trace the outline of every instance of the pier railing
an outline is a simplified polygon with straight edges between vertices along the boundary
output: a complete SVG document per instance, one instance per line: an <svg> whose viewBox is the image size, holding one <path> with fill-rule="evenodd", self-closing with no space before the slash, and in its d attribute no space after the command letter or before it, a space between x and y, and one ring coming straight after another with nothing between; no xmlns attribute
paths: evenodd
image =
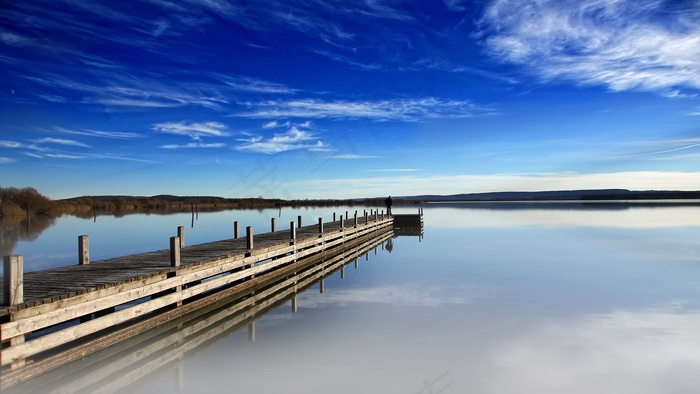
<svg viewBox="0 0 700 394"><path fill-rule="evenodd" d="M349 241L392 226L393 218L375 213L359 219L356 213L354 218L346 222L342 218L325 226L321 219L317 225L297 229L292 222L288 233L276 232L254 236L251 228L246 228L245 247L212 257L210 253L202 250L194 262L191 258L183 264L181 237L172 237L169 253L170 267L163 267L150 274L135 276L113 283L104 284L88 289L50 297L23 302L22 277L15 274L18 264L21 273L21 259L11 255L5 258L5 303L16 303L2 310L5 322L0 325L0 338L3 347L0 351L0 366L22 367L26 360L99 333L104 334L130 324L180 309L184 303L196 302L206 296L214 302L217 298L211 295L234 286L244 288L253 286L253 278L262 276L310 256L327 253ZM210 244L213 249L233 247L225 242L242 244L243 240L234 239ZM99 272L100 262L93 264L86 260L80 267L92 266ZM87 251L81 250L81 256L87 256ZM173 319L179 314L168 313ZM85 271L76 269L77 275ZM256 244L258 237L264 241Z"/></svg>

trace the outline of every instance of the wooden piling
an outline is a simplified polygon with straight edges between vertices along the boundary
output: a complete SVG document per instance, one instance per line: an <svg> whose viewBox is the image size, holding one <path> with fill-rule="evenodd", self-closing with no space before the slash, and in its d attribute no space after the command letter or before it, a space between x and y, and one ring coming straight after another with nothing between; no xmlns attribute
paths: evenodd
<svg viewBox="0 0 700 394"><path fill-rule="evenodd" d="M290 223L290 238L291 240L295 240L296 238L296 234L295 223L296 222L292 221Z"/></svg>
<svg viewBox="0 0 700 394"><path fill-rule="evenodd" d="M79 265L85 265L89 264L89 239L88 235L80 235L78 238L78 249Z"/></svg>
<svg viewBox="0 0 700 394"><path fill-rule="evenodd" d="M322 218L318 218L318 230L319 234L323 234L324 230L323 220Z"/></svg>
<svg viewBox="0 0 700 394"><path fill-rule="evenodd" d="M6 307L24 303L23 284L23 256L19 255L11 255L7 256L4 256L4 298Z"/></svg>
<svg viewBox="0 0 700 394"><path fill-rule="evenodd" d="M276 218L271 218L271 233L275 233L276 231Z"/></svg>
<svg viewBox="0 0 700 394"><path fill-rule="evenodd" d="M246 249L250 250L254 249L253 226L247 226L246 229Z"/></svg>
<svg viewBox="0 0 700 394"><path fill-rule="evenodd" d="M170 263L171 267L180 267L181 263L180 248L180 242L179 237L175 236L170 237Z"/></svg>
<svg viewBox="0 0 700 394"><path fill-rule="evenodd" d="M340 219L340 231L344 231L344 218L341 214L339 221Z"/></svg>
<svg viewBox="0 0 700 394"><path fill-rule="evenodd" d="M184 226L179 226L177 230L177 235L179 239L180 244L180 248L184 248L185 246L185 230Z"/></svg>
<svg viewBox="0 0 700 394"><path fill-rule="evenodd" d="M358 216L357 211L355 211L354 216L354 226L356 227L358 224Z"/></svg>
<svg viewBox="0 0 700 394"><path fill-rule="evenodd" d="M240 225L238 221L234 221L234 239L238 239L240 235Z"/></svg>
<svg viewBox="0 0 700 394"><path fill-rule="evenodd" d="M336 214L334 211L333 216L333 222L337 221L336 220Z"/></svg>
<svg viewBox="0 0 700 394"><path fill-rule="evenodd" d="M302 217L300 214L298 217L298 226L296 227L301 228L302 226Z"/></svg>

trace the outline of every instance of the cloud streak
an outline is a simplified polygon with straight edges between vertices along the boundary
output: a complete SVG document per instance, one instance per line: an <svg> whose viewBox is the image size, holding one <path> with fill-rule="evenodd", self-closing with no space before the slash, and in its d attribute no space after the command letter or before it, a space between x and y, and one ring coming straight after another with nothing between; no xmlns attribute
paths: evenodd
<svg viewBox="0 0 700 394"><path fill-rule="evenodd" d="M316 99L291 100L287 101L275 100L243 103L252 109L246 112L240 112L232 115L238 117L261 118L280 118L289 117L345 119L367 119L379 121L392 121L415 122L434 119L465 118L496 113L492 109L477 105L470 101L464 100L450 100L432 97L425 98L368 101L349 101L345 100L327 101Z"/></svg>
<svg viewBox="0 0 700 394"><path fill-rule="evenodd" d="M287 132L276 134L272 137L267 139L259 136L252 137L246 140L240 140L244 143L237 147L236 150L254 152L258 153L273 154L289 151L299 150L316 151L329 151L330 147L317 137L307 131L301 130L294 126Z"/></svg>
<svg viewBox="0 0 700 394"><path fill-rule="evenodd" d="M194 122L189 123L185 122L165 122L152 125L152 129L157 132L160 133L185 136L189 136L194 140L199 140L203 137L220 137L227 136L230 134L226 131L227 126L218 122L204 122L200 123Z"/></svg>
<svg viewBox="0 0 700 394"><path fill-rule="evenodd" d="M681 89L700 89L700 26L697 22L700 10L689 1L683 9L668 10L671 5L662 0L629 0L609 1L587 0L543 0L496 0L487 8L481 21L484 44L493 58L521 65L544 80L561 79L584 85L603 85L614 91L637 90L657 92L669 96L679 95Z"/></svg>

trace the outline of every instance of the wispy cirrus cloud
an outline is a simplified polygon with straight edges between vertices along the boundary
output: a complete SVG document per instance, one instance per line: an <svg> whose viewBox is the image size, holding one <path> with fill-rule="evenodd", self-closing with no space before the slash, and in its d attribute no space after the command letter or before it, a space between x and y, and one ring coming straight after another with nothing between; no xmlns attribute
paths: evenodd
<svg viewBox="0 0 700 394"><path fill-rule="evenodd" d="M16 160L12 158L4 157L0 157L0 165L5 164L7 164L14 163Z"/></svg>
<svg viewBox="0 0 700 394"><path fill-rule="evenodd" d="M560 79L583 85L603 85L614 91L635 90L652 91L668 96L679 96L682 89L700 89L700 26L697 22L700 15L700 10L694 2L671 3L663 0L627 0L609 1L587 0L495 0L487 7L481 21L483 43L493 57L503 61L522 65L528 70L545 80Z"/></svg>
<svg viewBox="0 0 700 394"><path fill-rule="evenodd" d="M54 127L53 130L63 133L68 134L80 135L92 137L106 138L117 139L125 139L123 140L143 138L146 137L142 134L127 132L103 131L93 130L76 130L68 129L61 127Z"/></svg>
<svg viewBox="0 0 700 394"><path fill-rule="evenodd" d="M319 151L329 151L330 147L319 138L307 131L301 130L293 125L288 132L275 134L274 137L266 138L259 136L254 136L247 139L239 140L243 143L234 149L235 150L256 152L259 153L272 154L296 150Z"/></svg>
<svg viewBox="0 0 700 394"><path fill-rule="evenodd" d="M379 158L379 156L372 155L354 154L337 154L339 155L334 155L329 158L334 159L351 160L366 159L372 159Z"/></svg>
<svg viewBox="0 0 700 394"><path fill-rule="evenodd" d="M244 76L220 76L221 81L226 85L236 90L241 91L256 93L283 94L293 94L299 91L299 90L291 88L282 84Z"/></svg>
<svg viewBox="0 0 700 394"><path fill-rule="evenodd" d="M282 118L287 117L349 119L367 119L379 121L396 121L415 122L432 119L465 118L496 113L491 109L466 100L451 100L429 97L427 98L420 98L368 101L347 101L343 100L329 101L314 99L291 100L287 101L276 100L244 103L252 109L247 112L240 112L232 115L239 117L262 118Z"/></svg>
<svg viewBox="0 0 700 394"><path fill-rule="evenodd" d="M174 144L163 145L159 148L168 149L181 149L204 148L219 148L227 146L225 143L190 143L182 145Z"/></svg>
<svg viewBox="0 0 700 394"><path fill-rule="evenodd" d="M228 136L227 126L218 122L200 122L202 123L193 122L189 123L185 122L165 122L152 125L152 129L157 132L160 133L185 136L189 136L194 140L199 140L203 137L219 137Z"/></svg>
<svg viewBox="0 0 700 394"><path fill-rule="evenodd" d="M16 141L0 140L0 147L9 148L21 148L23 145L19 142Z"/></svg>
<svg viewBox="0 0 700 394"><path fill-rule="evenodd" d="M70 146L82 147L86 148L90 148L90 146L81 142L73 140L64 139L60 138L47 137L40 139L33 140L31 141L37 144L56 144Z"/></svg>

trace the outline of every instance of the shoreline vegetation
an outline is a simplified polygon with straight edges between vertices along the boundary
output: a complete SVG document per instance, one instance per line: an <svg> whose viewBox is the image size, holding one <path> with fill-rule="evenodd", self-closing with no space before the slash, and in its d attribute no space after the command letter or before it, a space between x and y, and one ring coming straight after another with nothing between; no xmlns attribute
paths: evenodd
<svg viewBox="0 0 700 394"><path fill-rule="evenodd" d="M56 200L52 200L31 187L19 188L12 187L4 188L0 187L0 218L6 220L12 217L29 217L41 215L57 218L65 214L83 218L105 215L123 216L129 214L145 213L150 214L166 214L184 212L208 212L235 209L255 209L297 207L370 206L384 206L384 197L357 199L316 199L292 200L257 198L229 198L210 196L176 196L172 195L140 196L111 195L101 196L85 196ZM538 192L501 192L446 195L427 195L394 197L393 202L396 206L423 204L427 202L492 202L577 201L581 202L607 200L616 201L665 200L700 200L700 191L632 191L624 189L606 189L601 190L546 191Z"/></svg>
<svg viewBox="0 0 700 394"><path fill-rule="evenodd" d="M83 218L91 218L95 216L110 215L120 217L129 214L166 214L186 212L210 212L235 209L255 209L300 207L371 206L384 207L384 198L346 199L316 199L292 200L257 198L227 198L211 196L176 196L172 195L140 196L111 195L101 196L83 196L65 199L53 200L43 195L33 188L29 187L19 189L14 187L0 188L0 218L4 221L14 218L34 217L43 215L56 218L65 215L70 215ZM421 201L403 199L393 199L394 205L415 205Z"/></svg>

